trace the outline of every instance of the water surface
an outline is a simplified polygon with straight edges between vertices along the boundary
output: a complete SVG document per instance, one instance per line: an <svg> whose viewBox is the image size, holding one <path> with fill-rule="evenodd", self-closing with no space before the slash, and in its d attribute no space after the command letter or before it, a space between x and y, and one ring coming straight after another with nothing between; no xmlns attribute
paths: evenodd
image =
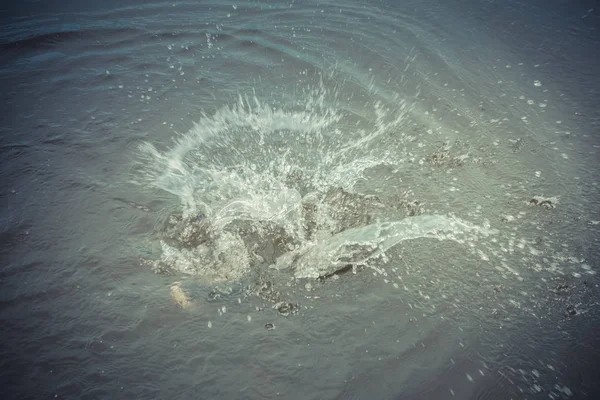
<svg viewBox="0 0 600 400"><path fill-rule="evenodd" d="M597 328L600 221L598 183L600 56L599 17L594 2L553 1L369 2L365 1L105 3L35 3L8 8L1 13L2 179L1 250L2 385L8 398L113 398L462 399L594 398L599 377Z"/></svg>

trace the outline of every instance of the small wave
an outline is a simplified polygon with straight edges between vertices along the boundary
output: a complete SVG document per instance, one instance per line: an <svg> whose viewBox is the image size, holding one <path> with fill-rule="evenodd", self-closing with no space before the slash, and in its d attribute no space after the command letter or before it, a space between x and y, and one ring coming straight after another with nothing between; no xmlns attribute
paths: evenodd
<svg viewBox="0 0 600 400"><path fill-rule="evenodd" d="M124 28L94 28L92 29L82 29L62 30L50 32L38 33L31 36L16 38L0 43L0 49L5 51L17 49L22 50L36 50L52 48L70 42L94 39L100 37L106 38L106 35L113 36L126 36L136 31L134 29Z"/></svg>

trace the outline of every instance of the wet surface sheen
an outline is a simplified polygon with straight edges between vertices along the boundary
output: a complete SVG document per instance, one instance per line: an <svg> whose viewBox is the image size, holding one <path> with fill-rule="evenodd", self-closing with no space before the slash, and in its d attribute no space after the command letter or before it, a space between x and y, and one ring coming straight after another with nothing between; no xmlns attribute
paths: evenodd
<svg viewBox="0 0 600 400"><path fill-rule="evenodd" d="M598 186L600 17L593 1L331 2L181 2L137 4L133 2L19 4L0 13L0 96L3 106L0 144L2 183L0 294L2 388L6 398L265 399L563 399L596 398L598 381L598 277L600 215Z"/></svg>

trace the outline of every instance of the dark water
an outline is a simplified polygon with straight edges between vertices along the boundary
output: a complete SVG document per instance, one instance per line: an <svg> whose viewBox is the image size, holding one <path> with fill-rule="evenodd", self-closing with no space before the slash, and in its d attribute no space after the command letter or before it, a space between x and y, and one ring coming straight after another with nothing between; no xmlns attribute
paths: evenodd
<svg viewBox="0 0 600 400"><path fill-rule="evenodd" d="M0 60L2 208L0 253L1 383L3 398L126 398L447 399L527 399L596 398L600 376L598 327L600 211L598 178L600 110L600 11L595 1L550 1L368 2L364 1L105 3L38 2L3 5ZM266 297L237 287L257 282L253 273L244 283L218 283L172 270L158 274L144 261L161 259L160 239L167 216L186 211L177 189L169 192L152 180L164 165L140 157L139 144L151 142L168 161L174 158L173 137L192 137L225 120L209 156L196 149L198 158L214 160L197 168L228 168L229 149L261 167L280 160L270 149L291 149L316 132L331 141L306 141L305 158L290 156L298 169L327 172L318 155L343 149L347 162L386 159L363 169L345 169L340 181L314 178L304 186L331 188L359 170L347 190L377 196L387 208L401 199L420 203L419 213L451 215L477 226L490 226L494 234L446 240L423 238L403 242L389 251L388 261L322 281L291 278L291 273L260 267L260 282L273 283L281 299L299 305L298 314L283 316ZM241 96L263 105L226 114L222 107L236 107ZM261 146L243 141L255 132L272 132ZM191 303L184 308L172 287L179 281ZM555 203L530 202L536 196L558 199ZM289 115L305 117L290 129ZM304 195L299 185L284 183Z"/></svg>

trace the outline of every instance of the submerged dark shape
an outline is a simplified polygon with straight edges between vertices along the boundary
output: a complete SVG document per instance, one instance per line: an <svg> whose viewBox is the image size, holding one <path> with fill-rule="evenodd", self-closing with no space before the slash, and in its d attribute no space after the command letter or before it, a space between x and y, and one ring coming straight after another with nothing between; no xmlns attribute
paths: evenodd
<svg viewBox="0 0 600 400"><path fill-rule="evenodd" d="M547 209L551 209L555 208L557 203L558 203L558 198L556 197L550 197L546 198L541 196L534 196L529 202L530 204L539 206L543 207Z"/></svg>
<svg viewBox="0 0 600 400"><path fill-rule="evenodd" d="M195 213L188 217L181 215L170 215L160 233L163 252L161 259L144 263L154 264L154 270L161 273L175 274L182 273L194 276L197 281L203 285L233 284L248 289L248 294L255 295L267 302L283 316L294 314L299 310L298 304L283 298L280 292L274 288L274 274L280 274L283 278L276 281L293 279L296 272L295 263L302 257L303 253L318 243L324 243L346 231L372 225L375 221L390 220L400 220L420 213L420 203L399 198L381 199L377 196L354 193L338 187L323 193L311 193L303 198L290 214L289 226L270 219L250 219L243 215L238 218L226 216L225 222L210 213ZM351 256L340 255L330 267L326 268L318 278L322 280L346 273L362 265ZM214 301L222 295L221 290L211 290L208 295L208 301ZM175 300L179 304L188 304L191 298L184 293ZM359 243L356 250L362 253L363 249Z"/></svg>
<svg viewBox="0 0 600 400"><path fill-rule="evenodd" d="M330 273L328 273L319 277L318 280L322 281L332 277L342 275L355 270L356 266L352 264L348 264Z"/></svg>
<svg viewBox="0 0 600 400"><path fill-rule="evenodd" d="M251 218L244 214L236 215L213 213L196 213L189 217L174 214L169 217L160 233L163 250L162 258L154 262L156 271L170 271L200 276L207 281L235 281L241 279L250 271L276 264L283 255L293 260L299 256L297 250L311 244L324 241L346 230L369 225L376 221L400 219L420 214L420 203L397 198L383 200L376 196L354 193L338 187L323 193L311 193L303 197L289 213L289 218L283 221L268 219Z"/></svg>
<svg viewBox="0 0 600 400"><path fill-rule="evenodd" d="M265 329L269 330L273 330L275 329L275 325L272 323L266 323L265 325Z"/></svg>
<svg viewBox="0 0 600 400"><path fill-rule="evenodd" d="M568 305L566 309L565 314L567 317L571 317L577 315L578 313L578 312L574 305Z"/></svg>

